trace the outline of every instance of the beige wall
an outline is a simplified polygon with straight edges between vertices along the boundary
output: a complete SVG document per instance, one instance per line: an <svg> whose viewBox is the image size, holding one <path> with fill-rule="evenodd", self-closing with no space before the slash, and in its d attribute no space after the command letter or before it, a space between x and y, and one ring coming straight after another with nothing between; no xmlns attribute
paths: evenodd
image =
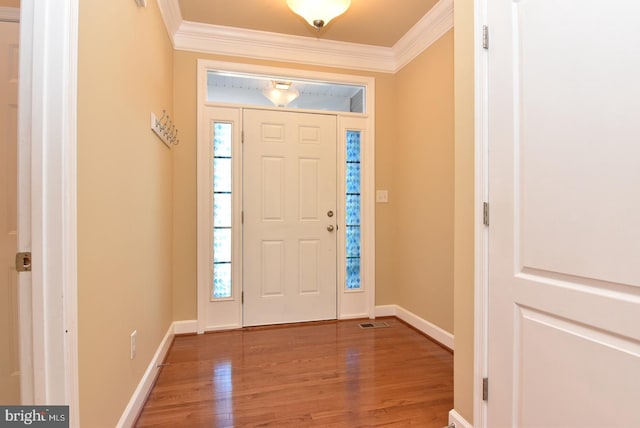
<svg viewBox="0 0 640 428"><path fill-rule="evenodd" d="M389 195L395 206L395 245L393 270L396 283L395 303L453 334L453 221L454 179L453 30L441 38L397 74L395 136L393 147L395 153L393 175L395 191Z"/></svg>
<svg viewBox="0 0 640 428"><path fill-rule="evenodd" d="M451 31L396 75L316 67L216 56L180 51L174 52L174 102L175 118L182 137L174 155L174 241L173 256L174 266L173 315L175 320L195 319L197 315L196 301L196 63L198 58L373 76L376 80L376 188L389 190L390 203L376 205L376 305L399 304L448 331L453 331L453 37Z"/></svg>
<svg viewBox="0 0 640 428"><path fill-rule="evenodd" d="M172 50L155 0L150 0L147 8L137 8L133 1L82 0L79 13L78 177L78 256L79 362L81 426L94 428L115 426L172 320L171 309L172 152L150 131L149 113L172 108ZM129 335L137 329L137 358L130 360Z"/></svg>
<svg viewBox="0 0 640 428"><path fill-rule="evenodd" d="M0 0L0 7L8 7L19 8L20 6L20 0Z"/></svg>
<svg viewBox="0 0 640 428"><path fill-rule="evenodd" d="M372 76L376 78L376 187L391 189L392 185L393 168L392 159L395 152L394 107L395 103L394 76L389 74L359 72L351 70L345 70L280 63L207 55L190 52L176 51L174 55L174 107L176 123L180 130L181 142L174 152L174 245L173 254L174 270L173 315L175 320L187 320L196 319L196 178L196 118L197 114L196 89L197 59L199 58L322 71ZM393 233L390 227L393 223L393 204L377 205L377 216L376 231L377 236L376 267L377 285L376 304L395 304L395 290L397 281L392 270L393 243L392 239Z"/></svg>
<svg viewBox="0 0 640 428"><path fill-rule="evenodd" d="M473 424L474 312L474 152L474 5L473 0L456 0L454 13L455 35L455 225L454 248L454 330L456 351L454 357L454 405L459 414Z"/></svg>

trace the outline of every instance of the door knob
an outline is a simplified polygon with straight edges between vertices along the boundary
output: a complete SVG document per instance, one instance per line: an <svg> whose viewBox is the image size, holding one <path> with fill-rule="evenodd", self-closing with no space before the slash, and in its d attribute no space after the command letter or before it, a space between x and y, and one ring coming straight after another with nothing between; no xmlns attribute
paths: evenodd
<svg viewBox="0 0 640 428"><path fill-rule="evenodd" d="M333 225L329 225L328 227L327 225L327 229L329 232L333 232L334 231L334 227Z"/></svg>

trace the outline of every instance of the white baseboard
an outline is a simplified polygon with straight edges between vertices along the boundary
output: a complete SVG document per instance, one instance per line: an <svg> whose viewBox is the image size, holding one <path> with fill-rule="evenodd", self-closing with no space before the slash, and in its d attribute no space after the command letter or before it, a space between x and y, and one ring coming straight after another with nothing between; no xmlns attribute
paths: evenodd
<svg viewBox="0 0 640 428"><path fill-rule="evenodd" d="M122 415L117 425L118 428L128 428L133 426L144 405L148 395L152 387L159 372L158 367L164 360L172 343L175 333L175 323L172 323L160 344L153 357Z"/></svg>
<svg viewBox="0 0 640 428"><path fill-rule="evenodd" d="M227 324L229 325L225 325L211 326L205 327L205 332L212 332L223 331L230 330L241 329L244 327L240 324Z"/></svg>
<svg viewBox="0 0 640 428"><path fill-rule="evenodd" d="M397 305L386 305L384 306L377 306L375 312L375 316L395 316L437 341L444 346L454 351L454 336L450 333L409 311Z"/></svg>
<svg viewBox="0 0 640 428"><path fill-rule="evenodd" d="M473 428L473 425L468 422L458 413L454 410L449 411L449 424L454 424L456 428Z"/></svg>
<svg viewBox="0 0 640 428"><path fill-rule="evenodd" d="M197 320L186 320L182 321L177 321L173 323L174 329L174 335L187 334L193 334L197 333Z"/></svg>
<svg viewBox="0 0 640 428"><path fill-rule="evenodd" d="M375 309L375 316L378 317L392 316L396 316L397 310L397 306L395 305L386 305L382 306L376 306Z"/></svg>
<svg viewBox="0 0 640 428"><path fill-rule="evenodd" d="M339 319L342 320L362 319L365 319L370 318L368 314L366 313L363 313L359 314L349 314L340 316Z"/></svg>

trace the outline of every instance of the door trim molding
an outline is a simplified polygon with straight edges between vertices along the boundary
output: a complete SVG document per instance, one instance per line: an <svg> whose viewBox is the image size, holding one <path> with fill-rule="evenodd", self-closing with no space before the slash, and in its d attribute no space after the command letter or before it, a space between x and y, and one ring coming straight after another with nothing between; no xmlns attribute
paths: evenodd
<svg viewBox="0 0 640 428"><path fill-rule="evenodd" d="M363 290L356 293L363 296L364 302L359 312L364 309L362 316L374 317L375 311L375 79L371 77L256 65L199 59L197 67L197 118L198 122L197 149L199 166L206 166L200 158L206 152L202 146L208 145L205 119L207 109L214 107L242 109L242 105L211 103L206 101L207 75L208 70L272 76L285 76L292 79L300 79L362 86L366 87L366 114L302 110L292 110L298 112L329 114L335 114L339 120L343 117L358 118L364 122L365 139L362 161L367 163L368 167L363 169L362 176L363 199L362 206L362 218L369 220L369 227L362 228L362 247L368 249L362 256L362 268ZM208 235L208 221L205 217L210 208L201 202L200 194L208 194L208 189L200 188L209 182L209 178L198 173L198 213L197 226L198 230L197 279L197 307L198 333L223 328L237 328L237 318L233 316L217 325L208 326L206 320L210 271L208 258L209 244L201 238ZM338 309L337 318L350 317L354 314L340 312L344 289L338 287ZM241 311L241 299L235 299L235 303ZM221 301L222 305L230 301Z"/></svg>
<svg viewBox="0 0 640 428"><path fill-rule="evenodd" d="M483 202L489 202L489 181L488 90L488 51L484 49L481 41L476 36L474 48L474 98L475 182L475 203L474 222L475 226L474 251L474 283L474 328L473 421L476 428L484 428L487 424L488 403L482 399L483 380L487 375L488 347L488 297L489 285L488 281L489 265L489 227L484 225ZM483 25L487 24L487 0L477 0L474 5L474 35L482 34Z"/></svg>
<svg viewBox="0 0 640 428"><path fill-rule="evenodd" d="M31 201L18 209L28 209L25 226L30 230L30 240L19 240L19 251L31 250L33 255L32 290L33 383L34 387L33 402L39 404L69 404L71 427L79 427L78 354L77 331L77 199L76 167L77 147L77 73L79 0L67 0L54 4L37 0L23 0L21 4L20 98L19 115L19 144L24 152L19 164L30 169Z"/></svg>

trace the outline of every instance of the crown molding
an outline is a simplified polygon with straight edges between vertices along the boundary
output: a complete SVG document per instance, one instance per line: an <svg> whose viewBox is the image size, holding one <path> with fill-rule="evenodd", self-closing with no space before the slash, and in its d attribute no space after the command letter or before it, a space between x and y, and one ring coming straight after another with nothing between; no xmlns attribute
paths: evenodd
<svg viewBox="0 0 640 428"><path fill-rule="evenodd" d="M396 63L396 73L451 29L453 28L453 0L441 0L393 46Z"/></svg>
<svg viewBox="0 0 640 428"><path fill-rule="evenodd" d="M0 21L7 22L19 22L20 20L20 9L18 8L6 7L0 7Z"/></svg>
<svg viewBox="0 0 640 428"><path fill-rule="evenodd" d="M285 62L387 73L396 73L453 27L453 0L441 0L391 48L362 44L335 41L269 32L190 22L182 19L178 0L157 0L164 22L175 49L220 55L251 58L272 61Z"/></svg>
<svg viewBox="0 0 640 428"><path fill-rule="evenodd" d="M394 68L394 58L392 49L374 46L334 41L260 31L235 28L183 21L174 37L174 45L176 49L194 51L214 54L244 57L275 61L383 72L392 72Z"/></svg>
<svg viewBox="0 0 640 428"><path fill-rule="evenodd" d="M160 10L166 28L171 40L175 48L175 43L174 41L175 35L179 28L183 20L178 0L158 0L158 6Z"/></svg>

